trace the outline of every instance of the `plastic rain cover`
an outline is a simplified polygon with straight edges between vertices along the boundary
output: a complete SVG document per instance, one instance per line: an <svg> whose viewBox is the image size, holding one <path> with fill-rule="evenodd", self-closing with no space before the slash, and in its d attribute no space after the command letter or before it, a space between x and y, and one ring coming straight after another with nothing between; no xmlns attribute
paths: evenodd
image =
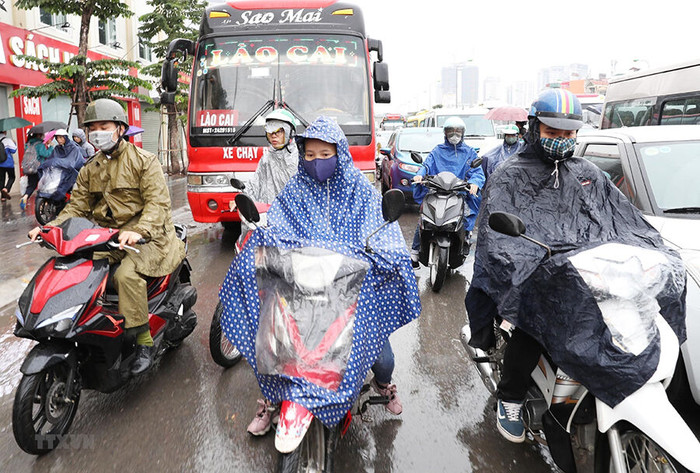
<svg viewBox="0 0 700 473"><path fill-rule="evenodd" d="M597 167L583 159L571 158L558 164L558 176L554 164L538 159L531 144L519 155L508 159L493 172L486 186L478 222L479 230L475 255L474 276L465 301L472 331L471 346L488 349L493 340L493 318L500 316L535 338L566 373L581 382L598 398L613 407L644 384L656 370L659 357L658 333L647 325L629 333L630 322L648 323L651 311L659 311L677 335L680 343L685 342L685 270L679 255L664 245L660 235ZM612 294L605 297L589 275L574 267L587 257L575 255L605 243L617 243L659 252L669 261L661 265L669 277L649 278L644 269L659 268L656 257L643 252L636 256L625 253L613 254L620 248L615 246L599 250L614 257L606 268L595 266L593 273L603 275ZM548 259L544 249L523 239L497 233L487 226L488 218L492 211L508 212L519 216L525 222L527 235L552 247L553 255ZM610 316L610 310L626 312L613 320ZM650 298L628 295L646 291Z"/></svg>
<svg viewBox="0 0 700 473"><path fill-rule="evenodd" d="M302 377L317 385L333 391L337 390L346 370L351 348L356 307L360 289L369 265L362 261L320 248L310 247L283 250L273 247L259 247L256 265L256 276L260 297L260 312L259 327L256 338L256 352L258 373L269 375L282 375Z"/></svg>

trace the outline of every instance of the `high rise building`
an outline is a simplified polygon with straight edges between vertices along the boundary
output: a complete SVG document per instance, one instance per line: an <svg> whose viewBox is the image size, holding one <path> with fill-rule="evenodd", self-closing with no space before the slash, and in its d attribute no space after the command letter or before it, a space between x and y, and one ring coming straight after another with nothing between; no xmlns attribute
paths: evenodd
<svg viewBox="0 0 700 473"><path fill-rule="evenodd" d="M441 77L442 103L444 106L461 108L474 106L478 103L479 93L479 71L478 66L468 62L456 64L442 68Z"/></svg>

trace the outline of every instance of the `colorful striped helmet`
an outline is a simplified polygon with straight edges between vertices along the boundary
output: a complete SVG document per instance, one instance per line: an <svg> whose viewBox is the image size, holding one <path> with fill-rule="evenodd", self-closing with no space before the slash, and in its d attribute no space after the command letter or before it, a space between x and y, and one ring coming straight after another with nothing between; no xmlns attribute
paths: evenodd
<svg viewBox="0 0 700 473"><path fill-rule="evenodd" d="M583 124L582 115L582 108L580 102L576 96L568 90L560 89L547 89L532 103L529 114L530 118L536 118L541 122L550 127L563 130L577 130L581 128Z"/></svg>

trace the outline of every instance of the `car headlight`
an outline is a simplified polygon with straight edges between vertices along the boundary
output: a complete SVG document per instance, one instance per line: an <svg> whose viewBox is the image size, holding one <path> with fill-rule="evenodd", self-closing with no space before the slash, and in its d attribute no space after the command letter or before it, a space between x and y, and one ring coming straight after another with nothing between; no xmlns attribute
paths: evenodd
<svg viewBox="0 0 700 473"><path fill-rule="evenodd" d="M686 268L686 270L689 275L695 282L700 287L700 251L694 250L680 250L679 252L682 258Z"/></svg>
<svg viewBox="0 0 700 473"><path fill-rule="evenodd" d="M399 163L399 168L405 171L413 173L417 173L421 168L421 166L420 165L416 165L403 163Z"/></svg>

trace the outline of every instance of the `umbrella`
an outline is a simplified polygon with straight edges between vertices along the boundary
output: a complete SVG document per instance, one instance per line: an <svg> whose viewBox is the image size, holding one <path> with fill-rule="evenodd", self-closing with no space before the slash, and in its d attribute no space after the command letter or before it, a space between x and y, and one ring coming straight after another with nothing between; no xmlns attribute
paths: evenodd
<svg viewBox="0 0 700 473"><path fill-rule="evenodd" d="M56 130L51 130L53 131L50 131L45 134L43 142L46 144L48 144L53 138L55 134Z"/></svg>
<svg viewBox="0 0 700 473"><path fill-rule="evenodd" d="M137 134L145 132L144 131L144 129L136 126L131 125L127 130L125 134L127 136L133 136Z"/></svg>
<svg viewBox="0 0 700 473"><path fill-rule="evenodd" d="M10 117L6 118L0 119L0 130L4 131L18 128L22 128L26 126L32 125L32 122L20 117Z"/></svg>
<svg viewBox="0 0 700 473"><path fill-rule="evenodd" d="M484 117L485 119L503 121L528 121L528 112L523 108L511 106L504 106L491 109Z"/></svg>
<svg viewBox="0 0 700 473"><path fill-rule="evenodd" d="M58 121L46 121L41 123L30 128L29 133L32 134L43 134L53 130L62 129L66 129L68 128L66 124L62 122Z"/></svg>

